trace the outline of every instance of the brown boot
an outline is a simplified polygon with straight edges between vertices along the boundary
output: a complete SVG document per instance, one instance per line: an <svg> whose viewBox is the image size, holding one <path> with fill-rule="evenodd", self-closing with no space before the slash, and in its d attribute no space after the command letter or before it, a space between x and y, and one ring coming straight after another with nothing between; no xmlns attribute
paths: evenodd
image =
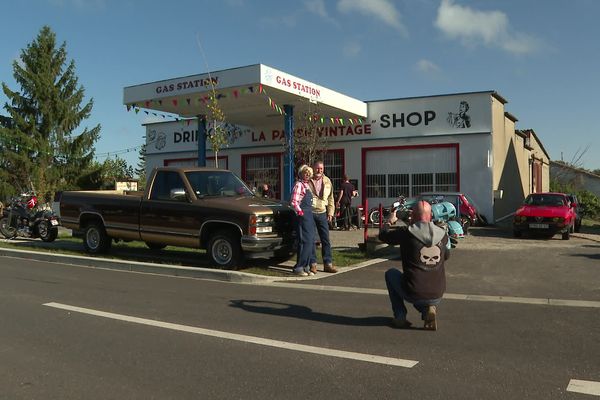
<svg viewBox="0 0 600 400"><path fill-rule="evenodd" d="M312 274L317 274L317 264L315 263L311 263L310 266L310 272L314 273Z"/></svg>
<svg viewBox="0 0 600 400"><path fill-rule="evenodd" d="M324 272L331 273L336 273L339 271L330 263L324 265Z"/></svg>
<svg viewBox="0 0 600 400"><path fill-rule="evenodd" d="M436 331L437 329L436 313L437 314L436 306L430 305L427 310L423 317L424 323L424 328L425 330L429 330Z"/></svg>

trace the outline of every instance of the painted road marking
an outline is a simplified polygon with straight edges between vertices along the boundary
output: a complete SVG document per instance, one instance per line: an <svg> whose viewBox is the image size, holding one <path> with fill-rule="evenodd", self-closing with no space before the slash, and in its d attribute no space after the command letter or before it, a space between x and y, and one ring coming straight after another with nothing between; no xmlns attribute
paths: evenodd
<svg viewBox="0 0 600 400"><path fill-rule="evenodd" d="M418 361L387 357L332 349L305 345L263 338L201 328L130 316L62 304L60 303L51 302L43 304L44 306L106 318L168 329L224 339L256 344L266 346L321 355L355 360L400 367L411 368L417 365Z"/></svg>
<svg viewBox="0 0 600 400"><path fill-rule="evenodd" d="M571 300L565 299L535 298L504 296L472 295L467 294L445 293L443 299L470 301L525 304L573 307L594 308L600 308L600 301ZM381 289L337 286L314 285L280 282L275 282L271 283L255 283L252 285L260 285L281 287L297 289L315 290L330 291L334 292L381 295L388 295L387 290Z"/></svg>
<svg viewBox="0 0 600 400"><path fill-rule="evenodd" d="M572 392L597 396L600 396L600 382L580 380L571 379L568 386L566 390Z"/></svg>

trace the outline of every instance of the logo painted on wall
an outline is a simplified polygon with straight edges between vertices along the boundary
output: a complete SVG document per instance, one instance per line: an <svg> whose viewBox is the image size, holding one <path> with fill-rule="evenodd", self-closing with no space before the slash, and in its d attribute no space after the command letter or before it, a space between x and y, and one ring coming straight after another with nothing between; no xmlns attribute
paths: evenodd
<svg viewBox="0 0 600 400"><path fill-rule="evenodd" d="M471 117L467 113L469 106L468 102L463 100L459 104L459 109L457 113L448 112L447 121L449 125L455 128L467 128L471 127Z"/></svg>
<svg viewBox="0 0 600 400"><path fill-rule="evenodd" d="M166 134L162 132L157 133L157 131L156 130L152 130L148 132L147 139L147 144L154 143L154 147L158 150L162 150L166 145Z"/></svg>
<svg viewBox="0 0 600 400"><path fill-rule="evenodd" d="M156 149L159 150L163 149L166 145L166 134L162 132L160 132L157 137L155 145Z"/></svg>

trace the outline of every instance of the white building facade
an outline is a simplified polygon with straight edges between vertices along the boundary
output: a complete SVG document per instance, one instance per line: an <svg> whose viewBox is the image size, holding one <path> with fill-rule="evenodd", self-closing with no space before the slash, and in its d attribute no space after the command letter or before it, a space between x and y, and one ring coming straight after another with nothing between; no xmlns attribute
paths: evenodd
<svg viewBox="0 0 600 400"><path fill-rule="evenodd" d="M457 191L469 194L476 202L480 212L490 221L500 218L514 210L529 192L547 190L549 183L548 168L532 168L531 147L524 146L523 134L515 130L516 118L504 111L505 101L497 92L488 91L435 96L375 101L367 102L367 118L359 122L323 120L317 129L324 141L327 153L324 158L326 174L331 177L337 190L344 172L354 181L360 193L359 204L368 198L369 206L380 204L389 205L400 195L411 197L427 191ZM270 184L281 198L284 146L283 126L243 127L239 138L218 152L218 167L232 170L251 186L258 187L265 182ZM148 172L155 167L197 165L197 122L193 120L146 124L146 164ZM547 154L537 152L535 164L549 165ZM206 155L208 166L215 166L214 154L209 150Z"/></svg>

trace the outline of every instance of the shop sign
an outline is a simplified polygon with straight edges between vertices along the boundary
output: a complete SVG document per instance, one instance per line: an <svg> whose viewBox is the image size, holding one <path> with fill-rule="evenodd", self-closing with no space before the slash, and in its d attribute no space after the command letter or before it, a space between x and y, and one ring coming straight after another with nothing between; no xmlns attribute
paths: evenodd
<svg viewBox="0 0 600 400"><path fill-rule="evenodd" d="M481 93L462 94L411 99L402 99L368 103L368 119L373 127L373 136L379 138L411 136L419 136L487 132L491 132L491 96L489 92Z"/></svg>

